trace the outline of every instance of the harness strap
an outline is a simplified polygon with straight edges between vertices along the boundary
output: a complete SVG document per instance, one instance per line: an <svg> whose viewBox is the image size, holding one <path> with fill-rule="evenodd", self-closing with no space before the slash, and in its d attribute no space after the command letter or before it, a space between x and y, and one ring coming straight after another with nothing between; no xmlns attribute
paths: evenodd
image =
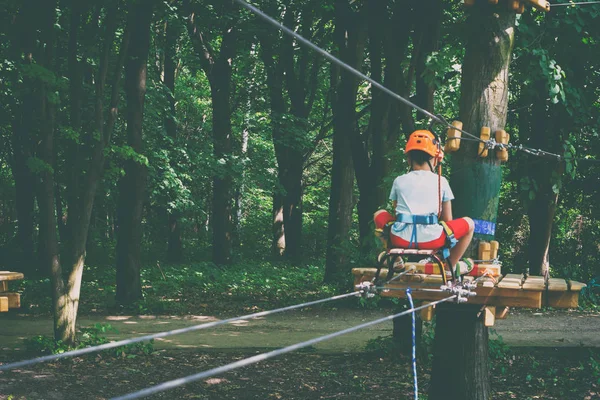
<svg viewBox="0 0 600 400"><path fill-rule="evenodd" d="M454 247L458 242L458 240L456 239L452 229L443 221L440 221L440 224L443 228L446 235L446 247L442 250L443 256L446 260L450 255L450 249Z"/></svg>
<svg viewBox="0 0 600 400"><path fill-rule="evenodd" d="M397 222L413 224L432 225L438 224L438 218L435 214L423 215L418 215L400 213L396 215L396 220Z"/></svg>

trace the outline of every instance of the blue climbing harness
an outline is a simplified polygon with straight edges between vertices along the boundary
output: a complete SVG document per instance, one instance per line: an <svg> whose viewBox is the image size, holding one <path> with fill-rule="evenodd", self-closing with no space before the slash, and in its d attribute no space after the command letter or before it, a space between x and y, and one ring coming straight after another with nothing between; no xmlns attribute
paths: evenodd
<svg viewBox="0 0 600 400"><path fill-rule="evenodd" d="M408 224L403 227L396 226L394 230L397 232L401 231L410 225L413 227L408 248L417 248L418 243L417 230L417 225L432 225L441 224L446 235L446 245L442 250L443 257L448 258L450 254L450 249L454 247L458 241L455 237L451 228L443 221L439 221L437 215L433 214L425 215L420 215L400 213L396 215L396 223Z"/></svg>

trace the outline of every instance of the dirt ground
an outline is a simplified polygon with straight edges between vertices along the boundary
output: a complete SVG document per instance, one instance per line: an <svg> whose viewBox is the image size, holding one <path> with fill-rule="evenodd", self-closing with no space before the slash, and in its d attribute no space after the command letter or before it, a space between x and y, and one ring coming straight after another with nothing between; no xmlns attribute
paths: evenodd
<svg viewBox="0 0 600 400"><path fill-rule="evenodd" d="M389 315L390 310L338 309L295 311L261 318L245 320L211 329L156 340L155 347L159 349L167 348L199 348L210 349L271 348L285 346L347 328L362 323ZM508 346L515 347L600 347L600 313L560 310L555 311L511 310L507 319L497 321L492 333L497 333ZM79 326L90 326L96 323L108 323L119 332L109 332L106 336L112 340L175 329L217 320L215 316L201 315L197 316L84 316L79 319ZM52 334L52 320L48 317L35 318L17 314L0 316L0 348L5 351L23 350L23 340L28 337ZM388 322L361 330L337 339L317 344L316 349L327 352L361 352L369 339L392 334L392 324Z"/></svg>
<svg viewBox="0 0 600 400"><path fill-rule="evenodd" d="M0 400L35 399L105 399L222 365L269 350L326 334L389 314L381 310L329 310L324 309L285 313L258 320L250 320L157 341L154 354L116 358L110 354L94 355L0 373ZM374 399L412 398L412 379L409 360L384 346L364 350L369 339L392 334L390 322L322 343L303 351L293 353L194 383L149 398L166 399L361 399L367 396ZM600 359L600 314L571 311L537 311L522 310L509 314L508 319L498 321L492 332L491 338L502 337L504 343L512 347L498 349L491 354L493 399L599 399ZM20 360L30 355L23 347L23 338L52 332L49 318L32 318L14 314L0 316L0 362ZM119 334L108 337L118 338L167 330L215 320L213 316L175 317L150 317L105 316L80 318L82 327L98 322L108 322L119 330ZM428 389L431 360L427 354L420 354L418 363L419 393L425 400Z"/></svg>

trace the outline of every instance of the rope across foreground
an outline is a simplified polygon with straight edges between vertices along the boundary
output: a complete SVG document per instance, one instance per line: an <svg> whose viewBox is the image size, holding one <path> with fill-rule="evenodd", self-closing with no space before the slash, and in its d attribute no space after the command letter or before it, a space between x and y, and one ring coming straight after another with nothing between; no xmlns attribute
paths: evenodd
<svg viewBox="0 0 600 400"><path fill-rule="evenodd" d="M355 296L361 295L362 291L353 292L318 300L251 314L208 323L201 324L179 329L161 332L123 340L75 350L59 354L55 354L22 361L0 365L0 371L4 371L12 369L31 365L43 362L47 362L69 357L74 357L106 350L141 342L165 337L180 334L211 328L237 321L247 319L252 319L265 316L306 307Z"/></svg>
<svg viewBox="0 0 600 400"><path fill-rule="evenodd" d="M141 398L165 391L196 381L207 378L262 361L284 354L310 346L346 334L354 332L360 329L385 322L435 305L455 299L457 295L453 295L446 298L398 313L326 335L279 349L264 353L192 375L186 377L173 380L122 396L114 398L110 400L129 400Z"/></svg>

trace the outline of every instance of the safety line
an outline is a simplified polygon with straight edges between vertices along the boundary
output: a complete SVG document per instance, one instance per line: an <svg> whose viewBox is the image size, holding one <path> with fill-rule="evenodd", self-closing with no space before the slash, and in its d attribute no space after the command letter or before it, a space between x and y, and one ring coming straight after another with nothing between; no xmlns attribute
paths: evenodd
<svg viewBox="0 0 600 400"><path fill-rule="evenodd" d="M454 295L443 299L401 312L397 314L385 317L365 323L330 334L299 343L244 359L225 365L179 379L173 380L122 396L113 398L110 400L126 400L137 399L168 390L202 379L223 373L262 361L319 343L351 332L397 318L404 315L451 300L458 296Z"/></svg>
<svg viewBox="0 0 600 400"><path fill-rule="evenodd" d="M360 295L362 291L357 291L328 298L261 312L246 315L208 323L201 324L189 327L142 336L104 344L96 346L79 349L59 354L55 354L7 364L0 366L0 371L4 371L16 368L35 364L43 362L47 362L69 357L73 357L101 351L145 341L161 338L214 327L245 319L252 319L277 313L311 306L348 297Z"/></svg>
<svg viewBox="0 0 600 400"><path fill-rule="evenodd" d="M430 118L434 121L449 128L452 128L465 134L480 142L487 143L487 142L468 132L459 128L455 127L442 117L431 112L419 106L407 99L403 97L371 78L339 59L292 30L288 28L256 7L243 0L234 0L243 7L247 9L263 20L281 30L329 60L366 81L370 83L377 88L403 103L415 109Z"/></svg>
<svg viewBox="0 0 600 400"><path fill-rule="evenodd" d="M481 143L484 143L491 148L503 148L519 150L538 156L543 156L550 157L562 160L564 157L560 155L551 153L538 149L530 148L522 145L500 144L493 139L487 140L483 140L479 137L465 130L456 127L451 124L440 115L436 115L394 92L388 88L349 65L282 24L256 7L243 0L233 0L257 16L278 29L291 36L332 62L370 83L375 87L403 103L417 110L439 124L460 132ZM569 5L575 3L560 3L557 5ZM592 2L586 2L587 5ZM467 140L465 137L461 139Z"/></svg>
<svg viewBox="0 0 600 400"><path fill-rule="evenodd" d="M418 384L416 364L416 322L415 313L414 310L411 314L412 324L412 368L414 380L414 400L418 400ZM412 291L410 287L406 289L406 295L408 299L411 308L414 308L414 305L412 297Z"/></svg>

